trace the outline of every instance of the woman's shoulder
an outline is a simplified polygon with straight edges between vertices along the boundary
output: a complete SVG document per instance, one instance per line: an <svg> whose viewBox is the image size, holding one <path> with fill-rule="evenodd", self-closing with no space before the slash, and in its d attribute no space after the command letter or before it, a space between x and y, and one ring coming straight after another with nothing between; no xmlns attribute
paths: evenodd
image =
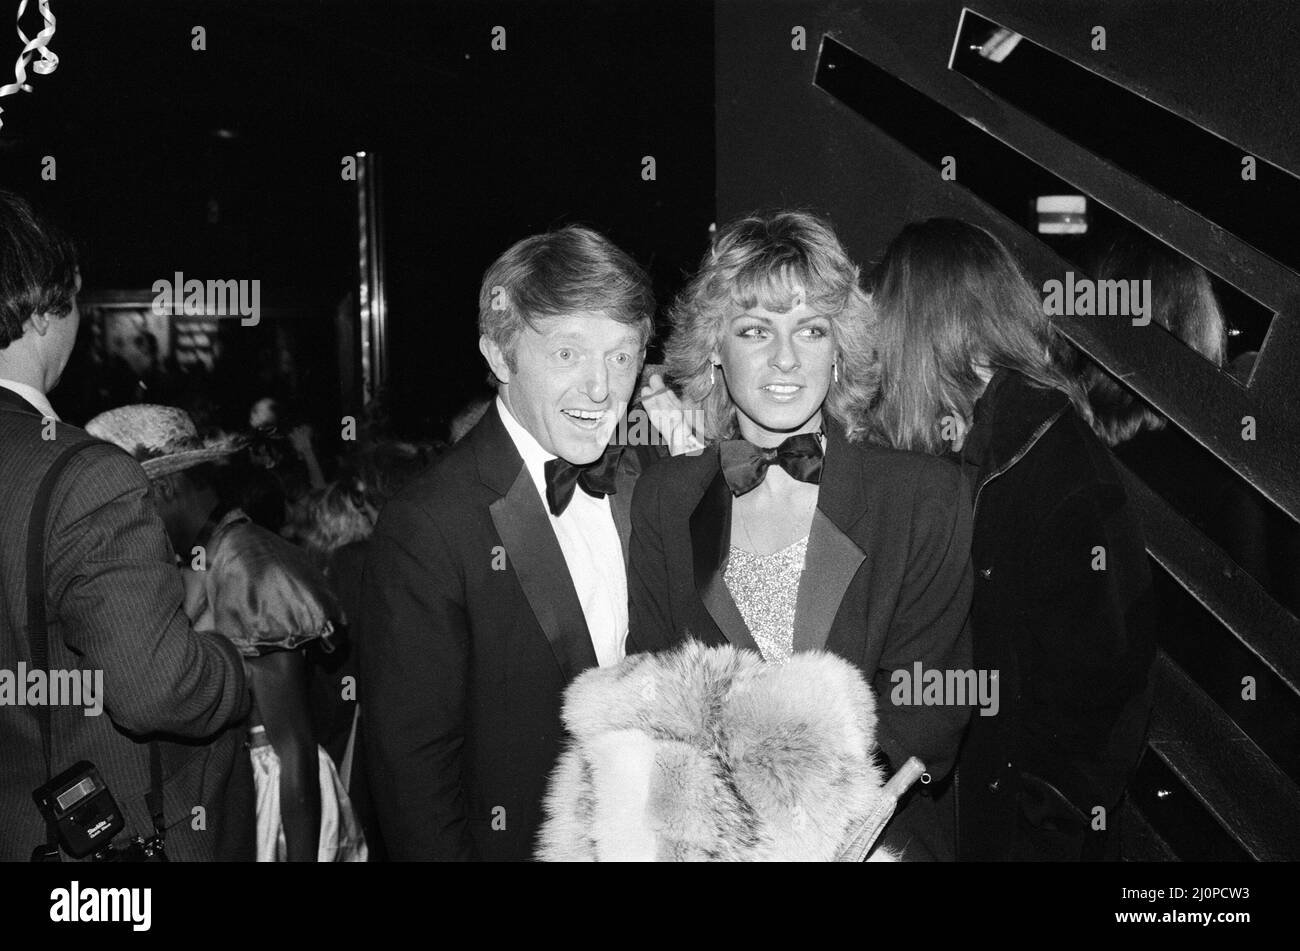
<svg viewBox="0 0 1300 951"><path fill-rule="evenodd" d="M847 443L859 457L869 480L880 486L882 490L893 495L934 494L947 494L960 489L962 479L960 468L955 462L947 458L926 453L895 448L865 441Z"/></svg>
<svg viewBox="0 0 1300 951"><path fill-rule="evenodd" d="M1048 429L1038 443L1034 454L1038 464L1050 466L1059 485L1063 487L1072 485L1082 489L1100 485L1117 487L1123 484L1114 456L1085 420L1072 407L1066 409Z"/></svg>
<svg viewBox="0 0 1300 951"><path fill-rule="evenodd" d="M1055 513L1058 517L1071 512L1110 512L1125 506L1128 496L1120 470L1110 451L1081 416L1072 408L1068 408L1055 419L1009 469L991 485L985 496L990 500L1001 499L1035 524L1042 524Z"/></svg>
<svg viewBox="0 0 1300 951"><path fill-rule="evenodd" d="M701 491L719 471L719 454L716 446L711 446L695 453L664 457L655 461L643 470L636 483L635 496L638 500L663 496L674 498L689 497L697 486Z"/></svg>
<svg viewBox="0 0 1300 951"><path fill-rule="evenodd" d="M638 487L648 485L657 487L678 486L684 483L700 481L712 477L719 469L719 451L715 445L693 453L664 457L655 461L644 469L637 483Z"/></svg>
<svg viewBox="0 0 1300 951"><path fill-rule="evenodd" d="M328 584L305 552L241 516L223 522L218 532L213 535L207 568L208 589L218 628L245 654L252 655L275 649L293 649L311 640L330 637L338 614L337 601Z"/></svg>

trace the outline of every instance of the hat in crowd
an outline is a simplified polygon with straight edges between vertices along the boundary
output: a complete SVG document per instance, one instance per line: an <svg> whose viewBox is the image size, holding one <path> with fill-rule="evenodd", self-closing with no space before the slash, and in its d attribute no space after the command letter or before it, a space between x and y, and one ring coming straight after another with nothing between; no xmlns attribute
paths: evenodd
<svg viewBox="0 0 1300 951"><path fill-rule="evenodd" d="M141 464L147 476L152 479L226 457L244 448L244 440L234 435L205 440L200 437L193 421L187 413L179 408L150 404L135 404L112 409L98 415L87 423L85 429L91 435L114 444L132 454Z"/></svg>

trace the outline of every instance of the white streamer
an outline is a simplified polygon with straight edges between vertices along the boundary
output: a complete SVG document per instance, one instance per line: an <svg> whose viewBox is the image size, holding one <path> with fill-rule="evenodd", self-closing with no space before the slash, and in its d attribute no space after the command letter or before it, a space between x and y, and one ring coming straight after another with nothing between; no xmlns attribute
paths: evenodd
<svg viewBox="0 0 1300 951"><path fill-rule="evenodd" d="M50 0L38 0L39 10L45 25L34 38L29 39L22 29L21 21L29 0L20 0L16 19L18 36L24 45L14 67L15 82L0 87L0 97L23 92L31 92L32 88L28 82L26 69L35 54L39 54L39 60L32 64L33 71L40 75L48 75L56 70L59 62L57 55L47 47L56 30L56 20L49 6ZM4 125L0 119L0 129Z"/></svg>

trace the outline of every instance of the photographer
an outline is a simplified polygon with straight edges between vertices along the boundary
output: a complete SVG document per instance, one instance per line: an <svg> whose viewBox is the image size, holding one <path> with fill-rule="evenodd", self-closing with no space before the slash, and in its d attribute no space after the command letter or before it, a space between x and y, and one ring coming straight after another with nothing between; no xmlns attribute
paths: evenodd
<svg viewBox="0 0 1300 951"><path fill-rule="evenodd" d="M0 690L0 745L0 861L70 856L66 832L39 812L32 795L56 774L81 769L102 806L101 786L107 786L123 822L112 843L120 851L135 838L154 837L165 829L165 857L182 860L251 859L254 850L252 776L236 725L250 706L239 652L221 637L194 633L183 610L183 587L140 465L125 453L59 421L46 395L58 381L77 337L79 276L73 245L13 193L0 193L0 530L0 674L24 693L20 701ZM52 671L93 674L103 685L100 712L28 690L23 681L39 666ZM37 528L44 555L29 567L29 523L43 483L48 487L48 516ZM39 623L42 604L48 623L45 651L28 631ZM106 843L95 842L95 853L106 854ZM58 788L53 798L72 804Z"/></svg>

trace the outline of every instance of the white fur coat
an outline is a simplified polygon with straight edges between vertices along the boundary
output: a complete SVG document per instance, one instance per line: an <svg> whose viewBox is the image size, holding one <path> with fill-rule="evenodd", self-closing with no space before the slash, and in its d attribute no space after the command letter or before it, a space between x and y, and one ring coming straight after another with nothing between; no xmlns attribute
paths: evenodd
<svg viewBox="0 0 1300 951"><path fill-rule="evenodd" d="M854 666L830 653L798 653L784 665L770 665L751 652L690 642L672 653L632 656L615 667L587 670L567 690L562 716L572 738L552 775L537 857L547 861L834 860L863 819L884 808L881 774L872 759L876 718L872 691ZM878 849L874 859L893 859Z"/></svg>

